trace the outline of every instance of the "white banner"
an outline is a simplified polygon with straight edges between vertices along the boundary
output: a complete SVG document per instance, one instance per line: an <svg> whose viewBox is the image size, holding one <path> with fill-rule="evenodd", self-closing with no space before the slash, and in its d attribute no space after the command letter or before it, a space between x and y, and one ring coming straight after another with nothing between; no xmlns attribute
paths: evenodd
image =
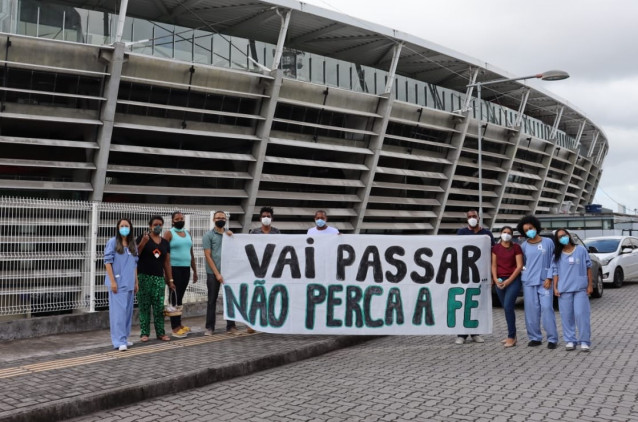
<svg viewBox="0 0 638 422"><path fill-rule="evenodd" d="M222 248L222 264L224 307L224 318L244 323L261 332L288 334L340 334L383 335L486 334L492 332L491 278L490 274L491 248L488 236L401 236L379 235L259 235L237 234L224 237Z"/></svg>

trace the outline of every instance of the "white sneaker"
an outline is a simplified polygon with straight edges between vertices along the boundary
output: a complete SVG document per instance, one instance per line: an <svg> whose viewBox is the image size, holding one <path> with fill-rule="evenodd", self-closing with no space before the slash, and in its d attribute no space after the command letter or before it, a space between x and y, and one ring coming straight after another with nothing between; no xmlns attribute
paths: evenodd
<svg viewBox="0 0 638 422"><path fill-rule="evenodd" d="M129 347L133 346L133 342L127 341L127 346Z"/></svg>
<svg viewBox="0 0 638 422"><path fill-rule="evenodd" d="M570 351L575 349L575 344L572 342L567 342L565 346L566 350Z"/></svg>
<svg viewBox="0 0 638 422"><path fill-rule="evenodd" d="M119 347L119 351L126 351L127 349L127 345L120 345Z"/></svg>
<svg viewBox="0 0 638 422"><path fill-rule="evenodd" d="M212 330L208 329L204 332L204 336L212 336L214 334Z"/></svg>
<svg viewBox="0 0 638 422"><path fill-rule="evenodd" d="M471 337L474 342L479 343L483 343L485 342L483 338L479 335L472 335Z"/></svg>
<svg viewBox="0 0 638 422"><path fill-rule="evenodd" d="M457 337L455 341L455 344L459 345L463 345L465 341L466 340L462 337Z"/></svg>
<svg viewBox="0 0 638 422"><path fill-rule="evenodd" d="M589 352L590 350L590 346L586 344L581 344L581 351L584 352Z"/></svg>

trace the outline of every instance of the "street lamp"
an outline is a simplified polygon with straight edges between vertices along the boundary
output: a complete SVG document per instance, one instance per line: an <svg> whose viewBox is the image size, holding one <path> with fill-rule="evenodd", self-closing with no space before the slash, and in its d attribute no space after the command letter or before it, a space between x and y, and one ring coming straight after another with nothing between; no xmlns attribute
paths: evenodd
<svg viewBox="0 0 638 422"><path fill-rule="evenodd" d="M499 79L490 81L473 83L467 85L468 88L473 87L477 87L477 96L479 108L478 125L478 173L479 195L479 218L483 218L483 203L482 199L483 193L482 184L483 186L482 173L482 118L481 95L482 86L514 81L518 81L530 79L539 79L549 81L555 81L569 78L569 74L566 72L558 70L550 70L543 73L520 77Z"/></svg>

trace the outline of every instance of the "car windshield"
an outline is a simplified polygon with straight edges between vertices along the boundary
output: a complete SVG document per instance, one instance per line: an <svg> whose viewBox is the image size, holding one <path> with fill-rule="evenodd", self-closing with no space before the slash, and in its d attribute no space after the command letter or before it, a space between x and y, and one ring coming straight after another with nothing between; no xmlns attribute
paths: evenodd
<svg viewBox="0 0 638 422"><path fill-rule="evenodd" d="M593 247L597 249L597 253L611 253L616 251L618 247L620 240L618 239L589 239L585 240L585 244L589 247Z"/></svg>

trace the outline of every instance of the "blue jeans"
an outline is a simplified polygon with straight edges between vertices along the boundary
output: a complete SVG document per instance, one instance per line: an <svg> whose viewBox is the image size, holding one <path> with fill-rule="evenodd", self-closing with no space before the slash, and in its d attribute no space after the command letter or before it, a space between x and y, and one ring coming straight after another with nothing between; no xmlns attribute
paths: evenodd
<svg viewBox="0 0 638 422"><path fill-rule="evenodd" d="M521 289L522 284L520 274L513 282L503 289L496 288L496 292L504 310L508 329L508 338L516 339L515 303Z"/></svg>

